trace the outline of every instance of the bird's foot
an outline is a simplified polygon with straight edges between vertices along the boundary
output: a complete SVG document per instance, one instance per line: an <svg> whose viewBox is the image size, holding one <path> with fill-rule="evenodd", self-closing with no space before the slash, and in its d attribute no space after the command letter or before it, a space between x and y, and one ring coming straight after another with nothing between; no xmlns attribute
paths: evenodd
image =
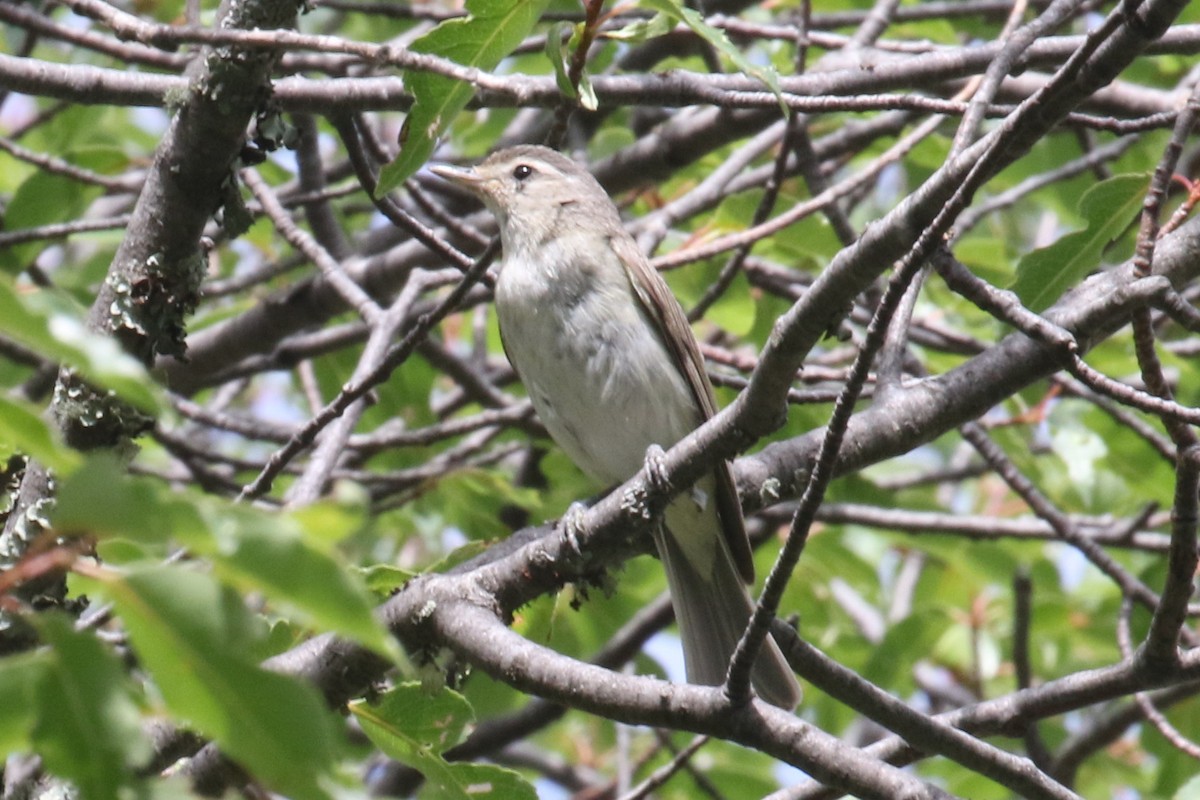
<svg viewBox="0 0 1200 800"><path fill-rule="evenodd" d="M575 501L567 508L559 522L559 527L565 542L570 551L581 558L583 554L579 539L580 534L585 530L584 519L587 510L587 506L583 502Z"/></svg>
<svg viewBox="0 0 1200 800"><path fill-rule="evenodd" d="M670 492L671 484L667 472L665 453L662 447L656 444L651 444L646 451L644 462L647 480L651 490L655 492L665 494Z"/></svg>
<svg viewBox="0 0 1200 800"><path fill-rule="evenodd" d="M622 496L622 508L628 513L643 520L651 520L655 513L648 499L653 496L664 496L670 492L671 484L667 475L664 450L658 444L652 444L647 448L645 459L646 489L627 489Z"/></svg>

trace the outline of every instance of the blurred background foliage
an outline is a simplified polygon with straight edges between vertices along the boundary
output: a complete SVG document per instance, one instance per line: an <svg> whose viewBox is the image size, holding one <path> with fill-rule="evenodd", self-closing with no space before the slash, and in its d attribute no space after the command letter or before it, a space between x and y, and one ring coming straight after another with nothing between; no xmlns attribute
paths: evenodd
<svg viewBox="0 0 1200 800"><path fill-rule="evenodd" d="M113 88L90 101L60 98L47 84L43 93L2 90L0 171L0 461L7 462L5 516L29 513L36 536L3 544L0 716L7 797L44 796L64 778L82 798L192 796L156 743L153 726L169 723L215 741L255 779L246 796L359 797L374 793L434 797L618 797L668 763L690 734L627 727L573 710L463 763L440 756L478 722L506 718L535 701L513 687L445 660L411 664L370 611L414 574L447 568L525 525L540 523L601 492L557 452L522 405L522 389L506 364L486 291L475 290L368 397L315 502L289 503L287 489L312 463L306 449L254 503L236 499L285 443L351 380L367 355L368 324L338 299L243 186L254 225L232 239L216 214L206 233L202 298L187 324L197 361L141 365L86 324L172 110L138 105ZM808 643L923 712L941 712L1015 691L1014 637L1023 635L1035 684L1121 662L1118 626L1126 619L1137 643L1151 616L1067 543L1057 540L952 429L834 481L782 604ZM1126 93L1146 92L1142 105L1096 100L989 181L971 206L988 210L957 233L951 250L977 276L1043 310L1087 276L1131 258L1145 189L1170 137L1171 113L1195 83L1200 7L1188 6L1176 22L1176 44L1135 60L1119 79ZM409 102L441 98L449 81L343 52L329 42L381 43L428 53L462 42L438 24L465 12L454 3L388 4L327 0L300 16L299 31L333 37L322 47L283 46L276 84L301 75L313 85L375 76L404 86L390 109L369 98L264 107L264 115L309 143L246 160L298 224L385 308L420 273L426 281L406 319L408 328L456 283L453 266L386 221L358 180L334 117L354 116L378 168L396 155ZM998 39L1008 10L997 2L928 3L815 0L704 8L711 33L673 21L686 10L665 1L603 8L583 76L740 75L721 42L771 80L798 74L796 37L809 14L808 70L960 51ZM1103 540L1122 571L1158 591L1176 479L1158 420L1098 401L1063 373L1017 385L980 420L1008 457L1057 509ZM655 255L672 254L751 227L780 144L778 136L707 199L657 233L642 221L694 192L779 116L779 107L725 112L741 123L717 125L701 106L606 98L595 111L577 108L563 134L566 149L593 165ZM739 392L779 318L845 246L830 215L815 212L757 242L738 274L696 325L724 406ZM1194 753L1133 712L1128 696L1036 721L1045 767L1121 713L1128 720L1097 740L1066 779L1086 798L1198 797ZM165 49L117 37L92 5L26 3L4 11L3 48L14 60L178 76L204 39ZM613 570L606 586L570 587L521 608L512 625L527 638L587 661L666 591L659 563L642 555ZM803 115L821 179L834 184L861 171L931 113L889 109L887 96L951 98L971 72L937 82L918 80L854 92L878 107ZM1012 330L932 276L915 305L903 380L943 374L994 346ZM349 715L329 712L312 686L261 665L322 632L353 639L395 666ZM468 90L427 143L434 160L469 161L504 143L544 139L557 107ZM119 452L76 452L63 445L49 409L60 364L152 415L155 425ZM577 35L590 25L578 3L553 1L514 21L518 2L475 0L475 21L498 15L479 65L499 77L554 76L546 35ZM661 798L761 797L804 778L768 757L714 739L654 793ZM861 293L842 330L809 354L778 443L825 425L883 284ZM883 217L945 165L959 118L954 115L837 205L855 235ZM410 158L382 172L400 206L474 257L491 225ZM1181 405L1200 405L1195 332L1156 317L1160 360ZM858 747L885 733L841 701L806 686L802 718ZM913 769L956 797L1011 798L1012 791L948 759L924 758ZM725 253L671 267L666 277L686 310L700 302L729 261ZM147 0L119 8L168 29L214 25L216 7ZM1105 375L1137 383L1138 364L1128 327L1094 346L1086 361ZM760 582L772 565L795 498L786 497L753 517ZM626 669L681 680L682 669L672 628L654 634ZM24 510L16 500L28 456L53 470L55 503ZM1164 714L1185 741L1200 738L1193 684L1181 681ZM793 159L771 207L779 215L815 194ZM1113 3L1083 3L1055 35L1080 35L1096 25ZM1183 202L1197 169L1188 142L1163 219ZM860 52L846 43L874 7L892 19ZM1017 579L1030 585L1029 631L1015 632ZM17 591L66 573L65 599ZM667 23L644 38L637 32L668 5ZM1061 170L1108 146L1108 155L1065 175ZM1023 754L1027 743L1005 738L992 743ZM274 310L270 322L246 323L261 308ZM1024 100L1017 84L996 105ZM449 223L480 230L472 243ZM1067 56L1038 62L1048 72Z"/></svg>

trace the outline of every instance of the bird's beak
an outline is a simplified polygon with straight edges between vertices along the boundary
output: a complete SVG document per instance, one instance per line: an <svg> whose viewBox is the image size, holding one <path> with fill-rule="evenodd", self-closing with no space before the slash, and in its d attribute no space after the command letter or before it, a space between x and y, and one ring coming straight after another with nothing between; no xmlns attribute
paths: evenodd
<svg viewBox="0 0 1200 800"><path fill-rule="evenodd" d="M441 164L430 166L432 172L442 178L475 194L479 194L484 179L472 168L464 168Z"/></svg>

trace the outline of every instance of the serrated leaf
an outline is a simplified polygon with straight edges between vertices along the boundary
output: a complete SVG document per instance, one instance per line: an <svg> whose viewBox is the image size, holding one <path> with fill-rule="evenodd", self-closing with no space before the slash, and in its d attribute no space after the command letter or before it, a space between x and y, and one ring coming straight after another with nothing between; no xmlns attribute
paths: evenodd
<svg viewBox="0 0 1200 800"><path fill-rule="evenodd" d="M468 17L445 20L411 45L412 51L445 57L463 66L491 70L517 47L533 29L549 0L467 0ZM401 184L427 161L441 135L474 94L474 87L464 82L427 72L409 71L404 80L415 99L402 128L400 154L381 171L377 192L382 195Z"/></svg>
<svg viewBox="0 0 1200 800"><path fill-rule="evenodd" d="M60 441L57 434L57 429L47 423L32 405L0 395L0 444L7 450L15 450L32 457L62 475L72 471L80 462L78 454Z"/></svg>
<svg viewBox="0 0 1200 800"><path fill-rule="evenodd" d="M0 332L50 360L73 366L91 382L112 390L144 411L155 413L160 407L159 394L143 366L120 348L115 340L88 330L82 322L87 311L72 304L66 295L43 289L25 297L21 296L11 278L0 276Z"/></svg>
<svg viewBox="0 0 1200 800"><path fill-rule="evenodd" d="M50 614L39 621L38 627L53 657L38 687L36 705L36 722L32 736L34 748L50 771L71 781L83 797L116 800L120 788L135 780L135 769L152 755L150 744L141 734L140 716L123 669L114 656L91 634L76 633L65 619Z"/></svg>
<svg viewBox="0 0 1200 800"><path fill-rule="evenodd" d="M773 68L754 64L736 47L730 41L724 32L708 24L700 13L683 5L679 0L639 0L638 5L655 11L664 15L671 20L686 26L728 58L740 71L761 81L779 100L782 108L782 90L777 72Z"/></svg>
<svg viewBox="0 0 1200 800"><path fill-rule="evenodd" d="M1104 249L1126 229L1141 207L1149 180L1147 174L1126 174L1107 179L1089 189L1080 200L1080 213L1087 222L1085 229L1066 234L1053 244L1027 254L1018 265L1016 278L1011 287L1025 305L1035 311L1042 311L1055 302L1067 289L1076 284L1099 264Z"/></svg>
<svg viewBox="0 0 1200 800"><path fill-rule="evenodd" d="M105 571L96 578L79 580L89 591L110 600L125 625L141 664L148 670L171 711L182 722L217 742L223 751L276 791L305 800L325 800L329 797L319 780L332 766L335 754L335 725L332 716L313 687L292 678L265 670L251 659L262 639L262 629L245 609L239 597L207 575L183 568L156 567L123 575Z"/></svg>
<svg viewBox="0 0 1200 800"><path fill-rule="evenodd" d="M430 693L417 682L405 682L382 694L373 702L362 701L351 704L351 711L363 721L365 731L368 725L393 748L402 753L421 751L440 754L460 741L465 727L475 719L470 705L460 693L445 688Z"/></svg>

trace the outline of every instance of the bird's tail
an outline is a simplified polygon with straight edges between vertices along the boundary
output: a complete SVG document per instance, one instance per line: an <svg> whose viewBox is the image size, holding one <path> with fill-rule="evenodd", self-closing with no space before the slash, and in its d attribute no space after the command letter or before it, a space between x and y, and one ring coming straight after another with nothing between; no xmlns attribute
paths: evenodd
<svg viewBox="0 0 1200 800"><path fill-rule="evenodd" d="M701 685L720 685L724 682L732 654L749 621L753 608L747 589L737 571L719 528L720 522L711 508L708 513L692 514L673 507L691 503L686 495L675 502L666 515L670 527L662 529L655 537L660 556L664 564L684 651L686 670L689 682ZM799 684L774 640L768 635L757 657L751 673L752 684L761 698L772 705L790 710L797 705L801 697ZM686 528L680 526L680 516L689 518Z"/></svg>

